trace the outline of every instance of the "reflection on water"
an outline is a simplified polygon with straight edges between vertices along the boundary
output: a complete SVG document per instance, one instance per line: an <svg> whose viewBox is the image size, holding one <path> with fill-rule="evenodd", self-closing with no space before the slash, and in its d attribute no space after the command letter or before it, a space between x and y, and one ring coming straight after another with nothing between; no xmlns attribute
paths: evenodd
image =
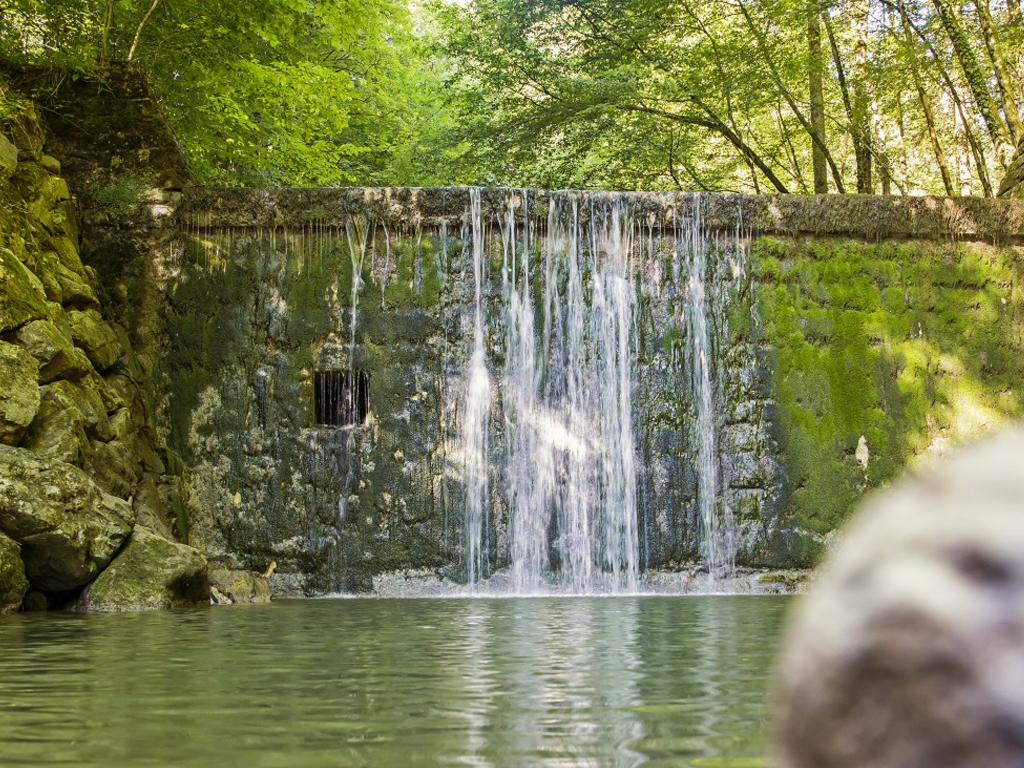
<svg viewBox="0 0 1024 768"><path fill-rule="evenodd" d="M747 766L763 764L766 683L788 597L608 597L423 600L323 600L172 613L102 616L19 615L0 620L0 763L4 765L297 767L423 765L526 766Z"/></svg>

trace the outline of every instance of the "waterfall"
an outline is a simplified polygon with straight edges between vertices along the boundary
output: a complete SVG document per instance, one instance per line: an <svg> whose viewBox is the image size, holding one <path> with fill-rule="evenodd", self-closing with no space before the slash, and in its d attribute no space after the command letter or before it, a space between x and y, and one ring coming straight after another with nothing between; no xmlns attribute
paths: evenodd
<svg viewBox="0 0 1024 768"><path fill-rule="evenodd" d="M633 222L619 198L589 200L588 226L580 225L579 199L553 196L549 204L546 230L538 243L534 237L526 193L508 197L501 225L503 250L501 308L504 360L499 389L504 439L500 454L507 508L511 589L518 593L537 591L556 572L561 587L576 594L601 589L632 592L638 584L637 486L632 411L632 363L636 326L634 312L636 301L632 271ZM482 342L476 343L471 360L467 388L465 434L469 574L471 584L482 575L478 552L482 511L488 504L485 480L487 444L485 404L489 405ZM478 276L478 239L482 234L478 195L472 195L470 215L474 234L474 274ZM477 283L477 318L481 316Z"/></svg>
<svg viewBox="0 0 1024 768"><path fill-rule="evenodd" d="M698 510L701 522L705 563L711 579L721 575L732 575L735 568L735 535L731 512L728 508L718 510L719 478L718 427L715 420L716 406L716 391L709 317L711 311L712 293L707 283L707 252L711 244L702 224L701 211L702 197L696 195L693 215L684 231L677 232L677 247L685 251L677 256L680 263L685 259L687 267L685 313L690 356L690 372L695 405L696 464L698 483Z"/></svg>
<svg viewBox="0 0 1024 768"><path fill-rule="evenodd" d="M633 311L636 301L630 269L630 258L633 247L633 226L618 202L609 211L608 220L594 230L591 238L594 250L609 257L594 279L591 335L597 347L595 358L596 374L591 381L599 382L593 409L601 428L601 468L597 483L603 484L601 516L603 566L612 574L614 586L635 590L638 576L637 493L634 440L632 422L632 348L635 326Z"/></svg>
<svg viewBox="0 0 1024 768"><path fill-rule="evenodd" d="M174 326L189 343L211 344L201 376L174 389L181 443L198 456L206 474L238 489L243 502L211 511L235 552L273 552L316 575L325 589L364 587L369 574L398 567L435 568L440 579L468 580L474 589L521 593L633 591L657 582L653 569L668 568L691 580L696 566L720 581L756 544L779 509L766 361L760 352L755 271L748 270L749 236L732 198L699 195L521 190L330 190L267 195L269 223L302 214L297 228L234 225L234 206L211 200L221 219L196 218L170 279ZM188 423L232 425L243 440L214 435L230 465L206 454L205 434ZM224 315L225 338L206 339L194 322L197 301Z"/></svg>
<svg viewBox="0 0 1024 768"><path fill-rule="evenodd" d="M482 298L484 241L481 211L480 190L474 187L470 191L472 252L475 296L474 341L467 378L463 427L463 441L465 456L465 481L466 493L465 516L467 575L470 584L474 584L486 575L487 557L484 544L489 510L488 478L489 466L489 445L490 381L486 363L484 340L484 315Z"/></svg>

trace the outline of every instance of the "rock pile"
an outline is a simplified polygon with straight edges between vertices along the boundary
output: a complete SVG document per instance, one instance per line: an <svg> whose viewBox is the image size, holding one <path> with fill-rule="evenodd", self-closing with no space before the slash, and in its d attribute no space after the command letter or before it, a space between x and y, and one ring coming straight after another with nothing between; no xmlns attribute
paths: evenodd
<svg viewBox="0 0 1024 768"><path fill-rule="evenodd" d="M45 154L45 132L32 104L9 99L0 140L0 614L27 607L75 605L88 610L123 610L166 607L209 602L209 585L204 556L177 540L178 514L185 490L178 462L160 442L146 390L152 372L134 353L125 330L105 319L97 273L80 259L80 219L58 161Z"/></svg>

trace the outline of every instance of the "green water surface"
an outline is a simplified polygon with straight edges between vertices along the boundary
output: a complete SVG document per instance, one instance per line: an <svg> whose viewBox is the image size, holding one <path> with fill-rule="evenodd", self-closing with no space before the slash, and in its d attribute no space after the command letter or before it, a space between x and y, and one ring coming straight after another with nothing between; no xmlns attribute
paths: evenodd
<svg viewBox="0 0 1024 768"><path fill-rule="evenodd" d="M210 768L316 768L334 766L762 766L767 742L766 694L782 618L790 597L643 597L587 598L337 599L145 614L97 615L18 615L0 619L0 766L182 766Z"/></svg>

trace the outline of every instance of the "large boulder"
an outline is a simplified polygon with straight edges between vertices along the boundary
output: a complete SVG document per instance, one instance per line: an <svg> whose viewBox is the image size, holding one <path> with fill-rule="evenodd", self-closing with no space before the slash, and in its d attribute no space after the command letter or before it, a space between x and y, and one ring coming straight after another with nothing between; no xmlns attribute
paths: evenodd
<svg viewBox="0 0 1024 768"><path fill-rule="evenodd" d="M221 596L220 604L270 603L271 599L271 592L267 579L254 571L219 568L210 570L210 583L215 595Z"/></svg>
<svg viewBox="0 0 1024 768"><path fill-rule="evenodd" d="M110 565L82 594L74 607L78 610L104 612L154 610L209 604L210 590L206 559L198 550L165 539L142 528L137 528L125 548Z"/></svg>
<svg viewBox="0 0 1024 768"><path fill-rule="evenodd" d="M29 585L20 555L20 549L17 543L0 532L0 615L15 612L20 608L25 595L28 591Z"/></svg>
<svg viewBox="0 0 1024 768"><path fill-rule="evenodd" d="M0 531L19 543L27 577L33 588L48 592L70 590L88 583L106 566L122 545L134 526L134 515L130 505L125 501L103 493L84 472L66 463L38 456L24 449L0 446Z"/></svg>
<svg viewBox="0 0 1024 768"><path fill-rule="evenodd" d="M39 364L38 382L45 384L60 379L78 380L92 372L93 368L84 352L74 346L70 337L64 335L58 327L48 320L41 320L24 324L11 338L36 358Z"/></svg>
<svg viewBox="0 0 1024 768"><path fill-rule="evenodd" d="M73 338L76 345L83 350L97 371L102 373L112 367L123 354L123 350L115 332L102 318L98 311L91 309L83 311L72 310L68 314Z"/></svg>
<svg viewBox="0 0 1024 768"><path fill-rule="evenodd" d="M38 363L29 353L12 344L0 341L0 443L16 446L37 414L40 404L40 393L37 381Z"/></svg>
<svg viewBox="0 0 1024 768"><path fill-rule="evenodd" d="M0 334L17 328L27 322L47 317L49 312L44 288L41 282L8 248L0 247Z"/></svg>
<svg viewBox="0 0 1024 768"><path fill-rule="evenodd" d="M854 522L800 607L790 628L781 665L779 702L779 768L954 768L987 768L1024 765L1024 430L1017 430L979 445L924 476L908 479L870 501Z"/></svg>

